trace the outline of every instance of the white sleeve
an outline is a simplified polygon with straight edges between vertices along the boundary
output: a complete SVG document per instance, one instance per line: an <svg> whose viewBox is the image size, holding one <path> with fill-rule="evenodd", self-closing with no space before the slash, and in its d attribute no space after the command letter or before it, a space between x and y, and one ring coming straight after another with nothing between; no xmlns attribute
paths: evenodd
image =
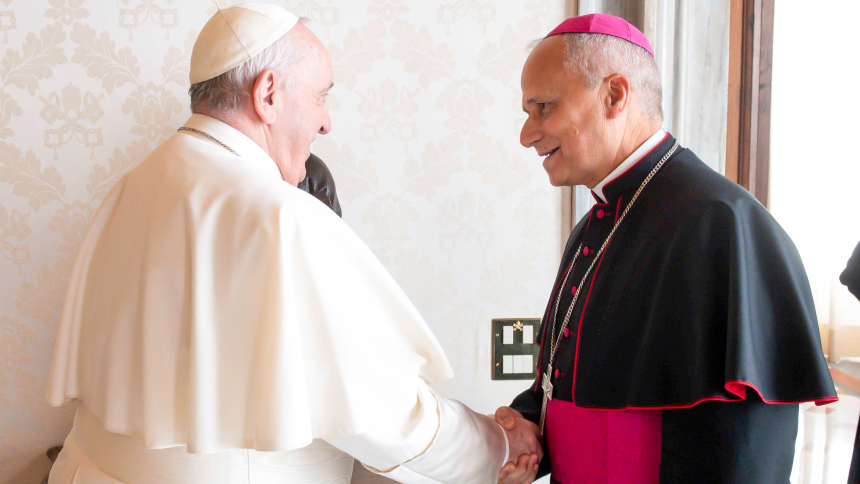
<svg viewBox="0 0 860 484"><path fill-rule="evenodd" d="M435 484L442 483L475 484L497 483L500 469L508 459L509 450L506 434L493 419L474 412L460 402L437 396L424 381L419 379L417 401L413 407L391 416L387 426L357 435L324 439L329 443L359 460L368 469L387 478L406 484Z"/></svg>

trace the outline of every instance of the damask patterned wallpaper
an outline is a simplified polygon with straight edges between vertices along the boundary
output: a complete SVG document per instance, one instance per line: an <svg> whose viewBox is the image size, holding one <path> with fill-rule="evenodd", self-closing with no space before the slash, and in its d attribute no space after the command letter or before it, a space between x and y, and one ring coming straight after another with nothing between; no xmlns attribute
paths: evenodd
<svg viewBox="0 0 860 484"><path fill-rule="evenodd" d="M529 41L540 37L564 17L563 0L484 1L480 0L287 0L278 3L312 20L311 27L328 47L334 64L336 85L330 98L333 133L318 139L312 149L333 167L347 222L377 254L424 315L450 357L458 376L438 389L486 413L507 402L527 384L490 381L490 319L541 315L559 256L560 192L550 187L537 155L517 143L521 121L519 74ZM91 216L116 180L182 124L189 114L187 92L188 57L197 32L216 9L210 0L0 0L0 349L0 484L38 483L49 466L44 450L61 443L69 428L74 407L53 408L43 402L58 317L71 264Z"/></svg>

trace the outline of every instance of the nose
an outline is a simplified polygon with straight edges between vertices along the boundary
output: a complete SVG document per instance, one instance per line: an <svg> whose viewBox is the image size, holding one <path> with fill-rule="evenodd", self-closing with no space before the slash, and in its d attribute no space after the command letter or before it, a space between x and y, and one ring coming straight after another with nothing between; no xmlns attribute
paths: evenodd
<svg viewBox="0 0 860 484"><path fill-rule="evenodd" d="M329 113L326 107L325 116L318 132L323 135L328 134L331 130L331 122Z"/></svg>
<svg viewBox="0 0 860 484"><path fill-rule="evenodd" d="M532 147L536 142L540 140L542 136L531 116L529 116L524 123L522 129L521 128L520 141L521 145L527 148Z"/></svg>

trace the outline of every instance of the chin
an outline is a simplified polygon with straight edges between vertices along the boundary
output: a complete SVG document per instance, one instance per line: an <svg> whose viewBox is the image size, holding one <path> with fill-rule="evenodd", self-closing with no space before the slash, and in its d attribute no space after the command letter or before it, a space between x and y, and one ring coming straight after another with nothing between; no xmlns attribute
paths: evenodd
<svg viewBox="0 0 860 484"><path fill-rule="evenodd" d="M557 159L554 155L543 161L543 167L547 173L551 185L556 187L565 186L569 186L568 182L568 178L563 161Z"/></svg>
<svg viewBox="0 0 860 484"><path fill-rule="evenodd" d="M549 180L550 184L555 187L559 187L564 186L564 184L559 182L556 180L551 176L550 175Z"/></svg>
<svg viewBox="0 0 860 484"><path fill-rule="evenodd" d="M547 172L550 184L555 187L568 186L573 186L568 183L566 178L560 174L554 171L548 169L544 167Z"/></svg>

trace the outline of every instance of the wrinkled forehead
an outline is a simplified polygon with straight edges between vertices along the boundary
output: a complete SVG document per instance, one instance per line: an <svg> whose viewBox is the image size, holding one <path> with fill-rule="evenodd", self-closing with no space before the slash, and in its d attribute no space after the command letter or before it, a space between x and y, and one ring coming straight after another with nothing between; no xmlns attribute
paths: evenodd
<svg viewBox="0 0 860 484"><path fill-rule="evenodd" d="M538 87L551 88L553 84L559 82L570 73L565 65L565 48L560 36L543 39L530 53L524 65L521 77L521 83L524 93L527 88L533 89Z"/></svg>
<svg viewBox="0 0 860 484"><path fill-rule="evenodd" d="M296 47L300 50L300 56L295 66L296 72L295 77L298 82L316 90L324 90L330 88L333 81L333 69L329 53L317 36L303 25L300 24L294 27L297 31L290 34L295 36Z"/></svg>
<svg viewBox="0 0 860 484"><path fill-rule="evenodd" d="M318 51L328 58L328 53L326 48L319 38L312 30L302 23L298 23L291 31L290 34L294 36L294 39L302 48L312 50Z"/></svg>
<svg viewBox="0 0 860 484"><path fill-rule="evenodd" d="M326 91L332 87L334 82L333 75L333 67L327 50L323 47L316 53L317 59L316 65L317 66L315 79L313 85L319 92Z"/></svg>

